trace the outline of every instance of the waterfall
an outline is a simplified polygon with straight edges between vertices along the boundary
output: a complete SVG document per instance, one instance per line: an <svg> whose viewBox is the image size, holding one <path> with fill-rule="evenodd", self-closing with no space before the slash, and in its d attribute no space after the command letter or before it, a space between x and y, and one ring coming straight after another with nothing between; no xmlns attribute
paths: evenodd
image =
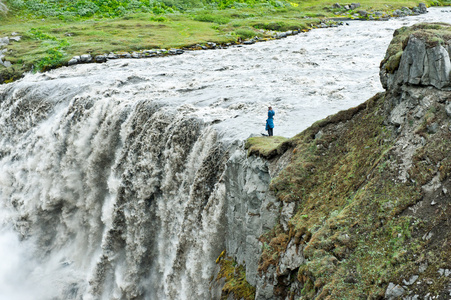
<svg viewBox="0 0 451 300"><path fill-rule="evenodd" d="M6 254L10 261L10 270L2 270L3 274L16 274L17 269L24 273L24 278L33 278L28 283L35 299L209 299L208 283L213 273L215 259L224 248L220 235L224 201L224 186L219 182L227 159L227 147L217 139L217 132L209 125L181 109L174 111L142 99L126 101L113 97L81 92L82 87L72 89L44 82L38 88L25 83L4 88L0 105L1 154L0 159L0 194L4 226L0 238L0 254L9 249L19 249ZM17 293L24 288L16 283L17 290L1 289L0 298L27 299Z"/></svg>

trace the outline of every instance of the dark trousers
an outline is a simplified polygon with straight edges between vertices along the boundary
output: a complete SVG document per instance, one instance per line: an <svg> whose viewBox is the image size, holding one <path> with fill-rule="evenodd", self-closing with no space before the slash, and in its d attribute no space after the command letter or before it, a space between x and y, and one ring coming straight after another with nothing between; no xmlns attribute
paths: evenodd
<svg viewBox="0 0 451 300"><path fill-rule="evenodd" d="M273 128L268 128L268 134L269 136L273 136Z"/></svg>

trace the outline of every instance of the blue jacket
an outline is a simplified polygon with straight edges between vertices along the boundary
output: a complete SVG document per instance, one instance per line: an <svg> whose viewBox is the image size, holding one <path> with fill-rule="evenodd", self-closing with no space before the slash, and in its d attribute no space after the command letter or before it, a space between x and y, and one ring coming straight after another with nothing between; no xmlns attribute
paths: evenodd
<svg viewBox="0 0 451 300"><path fill-rule="evenodd" d="M273 118L275 114L276 113L272 110L269 110L268 113L268 119L266 121L266 130L268 130L270 128L274 128L274 125Z"/></svg>

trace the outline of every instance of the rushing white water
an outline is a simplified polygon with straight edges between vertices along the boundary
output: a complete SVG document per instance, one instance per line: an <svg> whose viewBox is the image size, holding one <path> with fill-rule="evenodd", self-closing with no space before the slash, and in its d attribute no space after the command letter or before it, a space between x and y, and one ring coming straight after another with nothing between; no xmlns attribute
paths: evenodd
<svg viewBox="0 0 451 300"><path fill-rule="evenodd" d="M43 74L30 74L18 82L0 86L0 254L4 261L0 267L0 299L210 299L209 285L216 257L224 247L221 234L225 200L221 178L228 156L227 150L233 142L264 131L266 106L271 104L276 112L276 135L293 136L317 120L336 112L359 104L382 89L378 77L378 69L394 29L421 21L449 21L451 13L432 8L429 14L384 22L350 22L349 26L317 30L280 40L222 50L189 52L179 56L151 59L110 61L104 64L81 65L59 69Z"/></svg>

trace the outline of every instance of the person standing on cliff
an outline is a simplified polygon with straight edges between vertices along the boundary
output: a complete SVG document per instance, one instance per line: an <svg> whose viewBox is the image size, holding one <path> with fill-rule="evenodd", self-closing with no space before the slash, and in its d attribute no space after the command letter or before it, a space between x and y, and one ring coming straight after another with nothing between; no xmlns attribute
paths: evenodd
<svg viewBox="0 0 451 300"><path fill-rule="evenodd" d="M266 121L266 130L268 131L268 135L270 136L274 136L273 135L274 122L273 121L275 113L270 105L268 108L268 119Z"/></svg>

